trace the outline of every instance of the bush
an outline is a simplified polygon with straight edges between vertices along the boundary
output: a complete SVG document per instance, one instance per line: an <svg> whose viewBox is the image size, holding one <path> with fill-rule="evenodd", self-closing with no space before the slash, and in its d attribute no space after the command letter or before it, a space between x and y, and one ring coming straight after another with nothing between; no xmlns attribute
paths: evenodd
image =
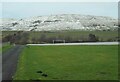
<svg viewBox="0 0 120 82"><path fill-rule="evenodd" d="M99 41L98 37L97 37L93 34L89 34L88 41L92 42L96 42Z"/></svg>

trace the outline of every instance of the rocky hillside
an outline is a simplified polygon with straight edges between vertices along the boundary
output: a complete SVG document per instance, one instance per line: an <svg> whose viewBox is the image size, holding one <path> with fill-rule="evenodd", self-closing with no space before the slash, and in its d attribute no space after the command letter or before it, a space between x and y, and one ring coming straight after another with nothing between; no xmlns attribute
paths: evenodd
<svg viewBox="0 0 120 82"><path fill-rule="evenodd" d="M0 23L0 30L4 31L8 30L6 31L48 31L65 30L116 30L118 27L118 20L116 19L111 18L111 17L95 16L87 15L71 14L62 14L60 15L43 16L40 16L28 18L20 19L0 19L1 20L3 21L1 22Z"/></svg>

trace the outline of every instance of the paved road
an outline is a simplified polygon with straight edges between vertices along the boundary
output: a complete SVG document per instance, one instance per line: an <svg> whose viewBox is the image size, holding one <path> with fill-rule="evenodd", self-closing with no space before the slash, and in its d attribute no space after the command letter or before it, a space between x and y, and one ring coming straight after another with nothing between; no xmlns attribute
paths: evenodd
<svg viewBox="0 0 120 82"><path fill-rule="evenodd" d="M24 46L18 45L14 46L13 48L6 52L2 54L2 80L12 80L12 76L13 76L16 70L18 59L21 51Z"/></svg>
<svg viewBox="0 0 120 82"><path fill-rule="evenodd" d="M0 51L0 82L2 81L2 55Z"/></svg>
<svg viewBox="0 0 120 82"><path fill-rule="evenodd" d="M87 42L85 43L61 43L49 44L28 44L26 45L39 46L49 46L62 45L118 45L120 43L118 42Z"/></svg>

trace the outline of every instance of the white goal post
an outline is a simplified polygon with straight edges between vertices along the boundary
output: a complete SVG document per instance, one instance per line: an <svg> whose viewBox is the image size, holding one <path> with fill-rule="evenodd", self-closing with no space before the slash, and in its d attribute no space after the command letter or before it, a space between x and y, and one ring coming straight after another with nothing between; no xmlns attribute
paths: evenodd
<svg viewBox="0 0 120 82"><path fill-rule="evenodd" d="M61 42L65 43L65 40L53 40L53 44L56 42Z"/></svg>

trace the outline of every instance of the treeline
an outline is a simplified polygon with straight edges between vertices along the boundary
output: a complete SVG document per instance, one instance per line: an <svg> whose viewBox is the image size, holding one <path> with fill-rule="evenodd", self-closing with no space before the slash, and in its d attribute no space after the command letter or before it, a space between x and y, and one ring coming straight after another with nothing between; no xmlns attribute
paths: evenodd
<svg viewBox="0 0 120 82"><path fill-rule="evenodd" d="M2 37L2 42L10 42L10 44L27 44L29 39L29 33L27 32L18 31L17 33L11 34L8 35L3 38Z"/></svg>
<svg viewBox="0 0 120 82"><path fill-rule="evenodd" d="M64 36L64 37L61 35L56 35L52 34L55 36L49 36L48 38L48 34L45 34L49 32L44 32L38 35L37 34L37 38L36 36L31 36L31 32L27 32L19 31L12 34L9 34L6 36L2 38L2 42L10 42L12 44L24 44L33 43L33 44L37 43L41 44L48 43L53 43L54 40L54 43L59 43L65 41L67 43L72 43L87 42L101 42L105 41L105 39L104 41L101 37L100 39L99 36L94 35L96 34L91 33L86 36L79 36L78 34L77 38L74 38L69 35ZM118 37L113 37L115 38L111 37L113 38L108 38L106 41L106 42L120 41L120 38Z"/></svg>

